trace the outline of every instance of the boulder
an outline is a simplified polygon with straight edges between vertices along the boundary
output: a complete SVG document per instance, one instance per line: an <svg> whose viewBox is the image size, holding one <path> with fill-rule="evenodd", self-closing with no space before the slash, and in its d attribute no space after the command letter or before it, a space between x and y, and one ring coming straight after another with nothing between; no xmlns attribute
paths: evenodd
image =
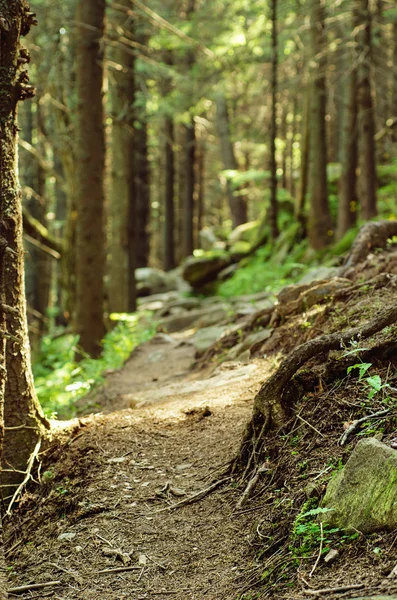
<svg viewBox="0 0 397 600"><path fill-rule="evenodd" d="M227 253L215 254L211 254L198 257L193 256L186 259L182 266L182 278L186 281L194 288L200 288L217 277L218 273L228 266L232 262L230 257Z"/></svg>
<svg viewBox="0 0 397 600"><path fill-rule="evenodd" d="M374 438L368 438L358 442L347 463L329 482L324 500L323 506L332 510L322 515L322 520L332 527L347 528L354 528L365 534L381 530L395 530L397 526L397 451Z"/></svg>

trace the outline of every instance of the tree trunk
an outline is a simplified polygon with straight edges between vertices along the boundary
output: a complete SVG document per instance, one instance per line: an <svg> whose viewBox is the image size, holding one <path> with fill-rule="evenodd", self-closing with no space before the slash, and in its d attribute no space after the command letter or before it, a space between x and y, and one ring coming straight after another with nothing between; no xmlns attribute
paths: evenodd
<svg viewBox="0 0 397 600"><path fill-rule="evenodd" d="M295 151L294 144L297 131L297 97L295 97L292 106L292 119L290 135L288 146L289 175L288 179L289 185L289 190L292 198L296 197L295 196L295 190L296 186L295 177Z"/></svg>
<svg viewBox="0 0 397 600"><path fill-rule="evenodd" d="M3 467L1 475L4 499L14 492L23 479L30 458L50 427L41 410L34 390L27 327L24 281L24 254L22 236L22 216L21 193L17 178L17 101L33 96L33 88L26 83L28 78L23 66L28 60L26 50L19 45L19 37L27 33L34 19L26 2L11 3L0 0L0 87L3 93L0 105L0 225L1 300L0 313L2 333L0 351L0 444L3 440L3 420L4 386L6 402L4 408L5 433L2 460ZM4 383L4 350L6 354L7 381Z"/></svg>
<svg viewBox="0 0 397 600"><path fill-rule="evenodd" d="M76 123L77 182L76 201L78 213L76 236L77 261L76 270L76 331L80 337L80 346L85 353L97 358L101 351L101 341L105 332L103 318L105 255L104 209L104 179L105 157L102 86L103 82L103 43L105 12L105 0L79 0L77 8L76 87L77 100Z"/></svg>
<svg viewBox="0 0 397 600"><path fill-rule="evenodd" d="M150 248L149 222L150 220L150 168L148 154L148 128L145 116L138 126L140 127L135 129L135 151L136 155L135 178L136 214L136 235L137 239L136 258L136 267L147 267L149 262Z"/></svg>
<svg viewBox="0 0 397 600"><path fill-rule="evenodd" d="M194 248L194 201L195 179L195 155L196 145L195 126L194 119L191 117L191 123L185 127L185 137L184 142L186 159L185 170L185 183L184 206L183 217L184 221L183 234L183 251L184 257L192 255Z"/></svg>
<svg viewBox="0 0 397 600"><path fill-rule="evenodd" d="M197 239L197 247L199 244L199 233L204 226L205 204L205 158L206 146L204 141L202 137L198 146L197 159Z"/></svg>
<svg viewBox="0 0 397 600"><path fill-rule="evenodd" d="M222 161L225 170L233 171L237 171L237 162L235 157L233 145L231 139L230 132L229 113L225 96L223 94L219 94L216 99L216 121L218 133L220 141ZM229 178L227 178L227 194L232 220L233 229L241 224L247 222L247 205L244 195L236 193Z"/></svg>
<svg viewBox="0 0 397 600"><path fill-rule="evenodd" d="M325 50L326 46L325 25L325 0L312 0L311 9L311 23L312 47L316 65L313 75L314 80L311 101L311 113L310 126L311 130L310 151L311 156L310 167L310 204L309 239L313 249L320 249L328 245L332 239L332 228L331 217L328 202L327 179L327 162L326 115L326 65Z"/></svg>
<svg viewBox="0 0 397 600"><path fill-rule="evenodd" d="M310 160L310 145L311 141L309 120L310 116L310 101L311 95L309 86L308 86L305 94L304 105L303 123L301 129L302 144L301 147L300 178L295 214L296 214L296 218L301 227L302 233L306 233L306 221L305 212L306 198L308 191L309 168Z"/></svg>
<svg viewBox="0 0 397 600"><path fill-rule="evenodd" d="M165 195L164 208L165 212L164 231L164 268L167 272L175 267L175 242L174 238L175 228L175 217L174 194L175 174L174 151L174 126L172 117L166 116L164 123L165 146L164 151L165 163L164 167L165 171Z"/></svg>
<svg viewBox="0 0 397 600"><path fill-rule="evenodd" d="M129 303L129 243L129 203L134 200L134 180L133 165L135 154L134 138L135 66L135 57L124 45L118 44L112 50L112 61L119 66L111 72L112 135L112 173L110 210L111 232L109 276L109 312L127 312ZM131 18L120 10L114 10L112 14L112 24L116 31L126 31L131 36L133 27ZM120 0L120 4L127 8L131 5L129 0Z"/></svg>
<svg viewBox="0 0 397 600"><path fill-rule="evenodd" d="M359 133L359 177L358 191L361 209L361 217L365 220L372 219L377 213L377 202L376 191L377 187L376 164L374 134L375 136L374 110L372 96L370 73L371 69L371 17L368 0L355 0L353 11L353 26L356 33L356 55L358 63L357 72L358 127Z"/></svg>
<svg viewBox="0 0 397 600"><path fill-rule="evenodd" d="M393 121L393 128L392 139L395 144L397 144L397 19L393 26L393 37L394 41L393 52L393 61L392 84L391 117Z"/></svg>
<svg viewBox="0 0 397 600"><path fill-rule="evenodd" d="M357 202L356 185L357 153L357 76L356 69L352 66L349 78L346 105L344 111L344 119L342 139L341 158L341 162L342 170L340 182L340 196L338 210L337 239L341 239L348 230L355 224L357 216Z"/></svg>
<svg viewBox="0 0 397 600"><path fill-rule="evenodd" d="M277 98L278 76L278 51L277 28L277 0L271 0L272 43L272 64L271 87L271 115L270 138L270 203L268 217L271 239L274 240L279 236L278 221L277 184L276 138L277 136Z"/></svg>

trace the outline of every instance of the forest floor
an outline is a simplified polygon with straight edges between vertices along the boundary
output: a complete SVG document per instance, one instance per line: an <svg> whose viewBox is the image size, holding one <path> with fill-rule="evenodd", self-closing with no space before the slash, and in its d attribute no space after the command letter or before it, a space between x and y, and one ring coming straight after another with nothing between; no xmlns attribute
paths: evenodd
<svg viewBox="0 0 397 600"><path fill-rule="evenodd" d="M384 396L368 404L362 385L356 379L325 374L328 356L320 356L308 366L315 383L297 407L287 433L274 435L275 461L251 498L242 506L237 506L246 485L227 475L227 467L238 451L244 427L251 415L254 396L263 382L277 367L281 354L325 331L338 331L373 317L382 307L396 303L397 256L386 253L371 265L356 270L351 282L352 292L297 312L273 325L271 337L242 359L226 360L222 341L198 360L191 340L195 330L189 329L171 334L161 333L136 349L120 371L108 374L106 385L94 396L96 414L87 415L93 404L79 406L84 416L72 423L60 424L56 442L42 456L39 470L11 518L5 522L6 550L10 587L53 582L48 588L26 590L25 597L36 598L103 600L131 599L248 600L264 598L356 597L397 590L397 584L387 577L397 562L397 538L394 532L351 539L339 536L330 542L338 554L331 564L316 561L322 548L311 539L307 552L302 552L302 541L293 536L293 524L306 499L304 488L313 483L324 489L327 477L349 456L357 436L345 448L338 445L344 422L384 406ZM375 336L373 363L383 380L395 385L396 376L391 349L395 350L396 328ZM385 442L393 439L397 415L392 414L380 427ZM357 287L358 276L365 273L370 282L365 288ZM346 588L337 593L321 594L322 588Z"/></svg>

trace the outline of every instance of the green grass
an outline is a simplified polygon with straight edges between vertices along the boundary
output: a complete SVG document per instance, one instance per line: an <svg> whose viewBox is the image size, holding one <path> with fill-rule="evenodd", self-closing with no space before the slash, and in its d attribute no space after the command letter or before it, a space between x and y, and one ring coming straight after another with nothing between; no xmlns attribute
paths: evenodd
<svg viewBox="0 0 397 600"><path fill-rule="evenodd" d="M146 314L112 315L117 322L115 327L107 333L102 342L103 351L99 359L93 359L87 356L77 364L74 359L75 352L78 346L78 336L68 333L63 334L61 329L43 337L40 349L34 360L33 369L36 390L41 404L47 416L69 418L75 415L75 402L104 381L104 373L108 370L112 370L120 368L136 346L151 338L156 333L156 323Z"/></svg>

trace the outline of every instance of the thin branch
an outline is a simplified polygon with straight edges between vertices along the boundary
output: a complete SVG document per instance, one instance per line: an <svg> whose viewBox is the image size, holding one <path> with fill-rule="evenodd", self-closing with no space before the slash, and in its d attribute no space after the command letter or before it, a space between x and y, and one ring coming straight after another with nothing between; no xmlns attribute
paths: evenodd
<svg viewBox="0 0 397 600"><path fill-rule="evenodd" d="M360 424L374 418L380 417L385 415L389 413L390 409L384 409L372 414L363 417L354 421L346 430L342 435L339 441L339 445L341 446L345 445L347 441L349 436L357 429Z"/></svg>
<svg viewBox="0 0 397 600"><path fill-rule="evenodd" d="M23 480L13 495L6 512L7 515L11 515L13 505L21 492L31 477L31 473L34 463L34 462L38 455L40 450L41 444L41 439L39 439L32 454L31 455L28 462L25 476Z"/></svg>
<svg viewBox="0 0 397 600"><path fill-rule="evenodd" d="M320 522L320 527L321 535L319 552L315 563L309 575L309 577L312 577L317 567L321 557L323 546L324 539L323 532L323 525L321 521Z"/></svg>
<svg viewBox="0 0 397 600"><path fill-rule="evenodd" d="M7 589L8 593L13 594L18 594L33 590L40 589L53 586L61 585L61 581L49 581L51 582L30 584L22 586Z"/></svg>
<svg viewBox="0 0 397 600"><path fill-rule="evenodd" d="M181 501L156 511L152 514L162 513L161 512L173 510L198 501L200 500L219 487L225 483L231 480L231 477L227 477L217 481L207 488L204 489Z"/></svg>

